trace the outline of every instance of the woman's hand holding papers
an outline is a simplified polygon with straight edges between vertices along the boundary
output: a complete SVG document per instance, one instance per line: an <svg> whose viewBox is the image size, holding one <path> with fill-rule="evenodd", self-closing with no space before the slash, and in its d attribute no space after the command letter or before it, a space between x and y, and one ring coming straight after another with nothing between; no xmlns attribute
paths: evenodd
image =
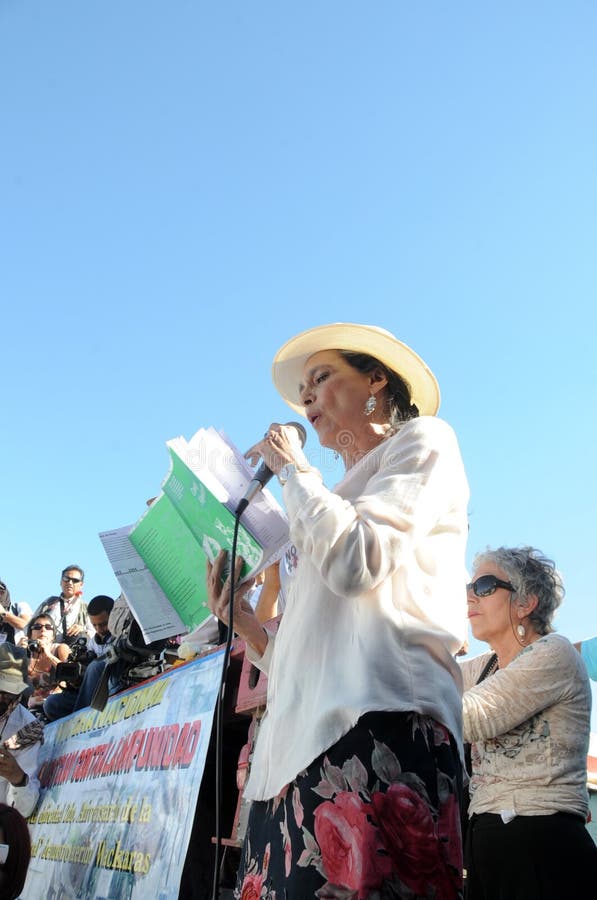
<svg viewBox="0 0 597 900"><path fill-rule="evenodd" d="M235 632L260 655L264 654L268 641L267 634L259 622L250 604L244 597L253 583L251 578L239 585L238 581L243 564L243 557L237 557L235 563L234 579L235 587L234 596L233 627ZM224 574L228 556L227 551L221 550L212 565L208 560L207 567L207 577L208 605L214 615L225 624L229 625L231 574L230 570L224 580Z"/></svg>

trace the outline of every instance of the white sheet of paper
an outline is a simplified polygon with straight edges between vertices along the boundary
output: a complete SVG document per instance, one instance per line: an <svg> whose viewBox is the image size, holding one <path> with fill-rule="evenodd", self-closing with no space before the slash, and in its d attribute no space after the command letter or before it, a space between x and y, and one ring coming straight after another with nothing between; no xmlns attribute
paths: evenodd
<svg viewBox="0 0 597 900"><path fill-rule="evenodd" d="M144 638L148 643L187 632L185 627L157 582L135 549L128 537L133 526L123 527L100 533L100 538L116 577L131 609L141 628Z"/></svg>

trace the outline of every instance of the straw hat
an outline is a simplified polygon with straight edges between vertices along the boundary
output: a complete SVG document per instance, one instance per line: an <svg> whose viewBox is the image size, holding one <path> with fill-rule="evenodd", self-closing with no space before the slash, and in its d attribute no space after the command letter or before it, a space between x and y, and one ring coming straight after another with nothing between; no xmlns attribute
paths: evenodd
<svg viewBox="0 0 597 900"><path fill-rule="evenodd" d="M272 375L275 386L285 401L301 415L305 415L299 392L299 385L303 378L304 365L313 354L325 350L344 350L368 354L401 376L410 385L412 401L418 408L421 415L435 415L439 409L440 399L439 386L435 377L423 360L410 348L386 330L375 326L349 323L334 323L313 328L296 335L284 344L275 356L272 368Z"/></svg>
<svg viewBox="0 0 597 900"><path fill-rule="evenodd" d="M0 692L16 695L21 693L29 686L28 673L28 662L26 651L22 648L16 647L10 643L5 642L0 645Z"/></svg>

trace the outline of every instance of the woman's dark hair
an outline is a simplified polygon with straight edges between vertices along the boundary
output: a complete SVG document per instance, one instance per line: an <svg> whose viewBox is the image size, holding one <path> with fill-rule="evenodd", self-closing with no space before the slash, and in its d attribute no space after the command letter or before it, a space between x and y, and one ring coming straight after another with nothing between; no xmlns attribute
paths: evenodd
<svg viewBox="0 0 597 900"><path fill-rule="evenodd" d="M0 803L0 841L9 845L8 855L5 863L0 868L0 896L5 900L14 900L20 896L25 882L31 855L31 841L28 826L24 817L13 807Z"/></svg>
<svg viewBox="0 0 597 900"><path fill-rule="evenodd" d="M47 620L52 624L53 628L53 633L55 637L56 633L56 626L52 618L49 614L45 613L40 613L37 615L32 617L32 619L27 623L26 628L27 637L31 638L32 626L37 622L42 619Z"/></svg>
<svg viewBox="0 0 597 900"><path fill-rule="evenodd" d="M375 358L367 354L343 350L339 350L340 355L346 360L348 364L359 371L368 374L378 369L387 379L387 397L389 417L391 426L396 427L401 423L419 416L419 411L416 405L412 403L410 386L400 375Z"/></svg>

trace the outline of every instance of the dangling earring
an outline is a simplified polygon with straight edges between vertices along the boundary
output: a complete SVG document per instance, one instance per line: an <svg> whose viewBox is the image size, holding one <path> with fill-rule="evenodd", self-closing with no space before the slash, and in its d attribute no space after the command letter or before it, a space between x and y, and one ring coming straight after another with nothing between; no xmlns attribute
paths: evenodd
<svg viewBox="0 0 597 900"><path fill-rule="evenodd" d="M366 416L370 416L376 408L377 404L377 400L375 395L371 394L365 403L364 412Z"/></svg>
<svg viewBox="0 0 597 900"><path fill-rule="evenodd" d="M338 461L339 459L339 454L337 451L333 451L333 453L335 461Z"/></svg>
<svg viewBox="0 0 597 900"><path fill-rule="evenodd" d="M522 623L519 623L516 629L519 639L522 644L526 643L525 642L526 629Z"/></svg>

